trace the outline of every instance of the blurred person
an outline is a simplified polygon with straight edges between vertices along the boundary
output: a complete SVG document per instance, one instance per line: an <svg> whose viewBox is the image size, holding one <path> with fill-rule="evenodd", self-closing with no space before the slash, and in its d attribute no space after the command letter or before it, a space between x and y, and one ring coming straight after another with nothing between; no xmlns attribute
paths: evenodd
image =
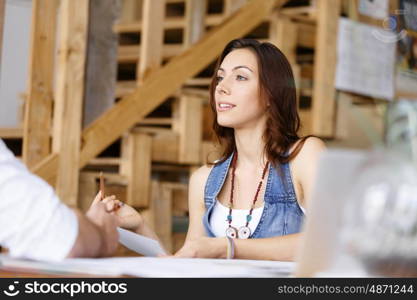
<svg viewBox="0 0 417 300"><path fill-rule="evenodd" d="M114 253L118 244L117 221L114 214L109 214L106 210L105 204L101 201L102 195L98 193L86 215L81 214L78 210L69 208L60 201L50 186L40 178L30 173L24 165L16 159L0 138L0 245L8 249L10 256L41 260L60 260L66 257L91 257L108 256ZM116 201L115 196L106 197L105 201Z"/></svg>

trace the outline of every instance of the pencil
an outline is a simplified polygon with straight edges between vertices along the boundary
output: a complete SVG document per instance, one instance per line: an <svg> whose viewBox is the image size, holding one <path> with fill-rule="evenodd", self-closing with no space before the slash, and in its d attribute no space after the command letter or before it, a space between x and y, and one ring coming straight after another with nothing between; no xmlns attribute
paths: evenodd
<svg viewBox="0 0 417 300"><path fill-rule="evenodd" d="M102 201L105 197L105 188L104 181L103 172L100 172L99 179L100 177L100 187L101 195L101 199Z"/></svg>

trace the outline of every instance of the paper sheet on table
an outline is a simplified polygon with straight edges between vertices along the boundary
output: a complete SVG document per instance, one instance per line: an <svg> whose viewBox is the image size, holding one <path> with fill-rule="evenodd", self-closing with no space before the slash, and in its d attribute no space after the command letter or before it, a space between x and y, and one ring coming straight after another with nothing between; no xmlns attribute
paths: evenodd
<svg viewBox="0 0 417 300"><path fill-rule="evenodd" d="M0 265L9 268L18 267L26 269L40 270L65 273L69 272L97 274L97 276L108 275L128 275L142 277L227 277L261 277L265 278L270 277L291 277L295 269L295 262L289 262L270 261L252 260L203 259L193 258L189 259L183 258L166 258L144 257L118 257L95 259L76 258L72 259L67 259L61 262L37 262L14 259L0 254Z"/></svg>
<svg viewBox="0 0 417 300"><path fill-rule="evenodd" d="M121 228L117 228L119 235L119 242L123 245L131 250L136 252L145 256L152 256L154 257L160 255L166 255L166 253L161 246L158 241L146 237L127 230Z"/></svg>

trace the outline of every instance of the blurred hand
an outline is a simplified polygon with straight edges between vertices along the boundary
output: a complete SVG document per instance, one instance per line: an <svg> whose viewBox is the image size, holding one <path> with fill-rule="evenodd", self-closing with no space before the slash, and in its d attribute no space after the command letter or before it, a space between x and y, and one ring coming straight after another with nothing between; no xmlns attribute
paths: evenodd
<svg viewBox="0 0 417 300"><path fill-rule="evenodd" d="M117 219L118 225L120 227L140 233L143 231L144 221L141 215L135 209L128 205L114 198L108 197L102 200L106 204L107 211L113 211Z"/></svg>
<svg viewBox="0 0 417 300"><path fill-rule="evenodd" d="M102 255L107 256L112 255L116 251L118 244L118 234L117 229L118 223L117 218L113 212L109 213L104 200L109 201L115 201L115 196L106 197L102 202L101 199L101 191L96 196L92 204L86 214L87 218L92 222L99 227L100 232L102 236L103 246L103 250Z"/></svg>

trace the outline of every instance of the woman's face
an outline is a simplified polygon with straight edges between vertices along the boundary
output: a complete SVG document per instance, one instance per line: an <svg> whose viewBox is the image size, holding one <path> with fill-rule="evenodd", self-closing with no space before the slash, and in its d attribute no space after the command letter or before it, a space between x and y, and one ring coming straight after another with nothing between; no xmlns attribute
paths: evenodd
<svg viewBox="0 0 417 300"><path fill-rule="evenodd" d="M239 128L255 126L261 120L265 110L265 105L261 102L260 95L259 82L258 63L255 55L250 49L236 49L229 53L224 59L217 73L217 79L218 83L215 90L215 100L217 115L217 120L218 124L224 127Z"/></svg>

